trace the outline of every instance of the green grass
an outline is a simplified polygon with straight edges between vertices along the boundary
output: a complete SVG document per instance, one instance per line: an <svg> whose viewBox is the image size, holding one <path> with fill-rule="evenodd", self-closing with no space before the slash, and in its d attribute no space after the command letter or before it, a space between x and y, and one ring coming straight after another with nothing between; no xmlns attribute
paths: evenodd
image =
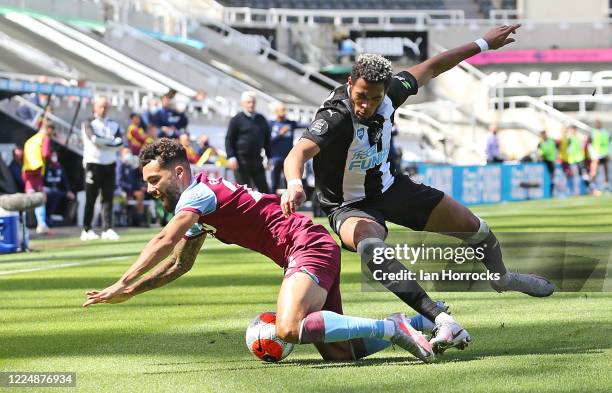
<svg viewBox="0 0 612 393"><path fill-rule="evenodd" d="M72 263L85 265L0 275L0 371L76 371L79 392L273 392L434 392L438 391L511 392L608 392L612 390L612 295L608 293L558 293L547 299L530 298L522 294L472 293L432 293L432 297L445 299L460 322L470 331L474 343L465 351L450 351L435 364L421 364L399 349L389 349L364 360L346 363L324 363L312 346L300 346L281 364L263 364L249 354L244 343L244 330L255 313L274 309L282 271L263 256L208 239L192 271L170 285L137 297L121 305L81 308L86 289L104 287L118 278L133 261L154 230L126 233L118 243L93 242L85 246L75 239L57 239L32 242L41 252L0 256L0 272L27 270ZM497 231L612 231L612 197L529 202L474 208ZM377 317L406 308L390 294L362 292L357 255L343 251L343 296L346 314ZM4 388L8 392L21 390Z"/></svg>

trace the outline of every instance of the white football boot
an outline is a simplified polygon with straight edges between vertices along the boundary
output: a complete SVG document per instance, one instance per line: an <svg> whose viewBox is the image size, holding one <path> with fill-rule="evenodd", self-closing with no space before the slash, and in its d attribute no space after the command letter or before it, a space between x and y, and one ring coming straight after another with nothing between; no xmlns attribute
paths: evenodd
<svg viewBox="0 0 612 393"><path fill-rule="evenodd" d="M490 281L491 287L498 292L511 291L517 291L536 297L546 297L551 295L555 290L555 285L545 278L534 274L524 274L511 272L507 272L503 277L495 281Z"/></svg>
<svg viewBox="0 0 612 393"><path fill-rule="evenodd" d="M435 326L433 332L433 336L430 341L429 341L435 354L441 354L446 350L454 347L461 350L465 349L471 340L469 333L457 322L451 316L446 313L441 313L436 317Z"/></svg>

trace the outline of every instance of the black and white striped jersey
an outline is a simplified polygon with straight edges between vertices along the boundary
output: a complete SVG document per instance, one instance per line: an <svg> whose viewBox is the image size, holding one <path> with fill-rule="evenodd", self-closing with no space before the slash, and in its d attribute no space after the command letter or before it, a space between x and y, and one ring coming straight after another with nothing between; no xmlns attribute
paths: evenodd
<svg viewBox="0 0 612 393"><path fill-rule="evenodd" d="M302 137L315 142L321 150L313 159L317 196L324 210L329 210L365 199L377 199L394 183L394 176L389 159L393 113L408 97L417 93L418 89L416 78L405 70L393 77L382 103L375 114L368 121L361 122L353 113L347 84L342 85L332 91L323 104L318 110L312 123Z"/></svg>

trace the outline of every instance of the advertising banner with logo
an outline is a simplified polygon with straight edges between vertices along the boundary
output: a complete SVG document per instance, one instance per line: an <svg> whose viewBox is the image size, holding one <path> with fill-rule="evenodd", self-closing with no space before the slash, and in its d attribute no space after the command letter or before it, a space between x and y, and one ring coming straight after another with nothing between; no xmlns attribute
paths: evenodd
<svg viewBox="0 0 612 393"><path fill-rule="evenodd" d="M427 51L428 45L427 36L427 32L403 31L351 31L350 35L350 39L356 42L362 52L380 54L392 60L397 60L405 57L405 58L416 61L423 61L427 59Z"/></svg>
<svg viewBox="0 0 612 393"><path fill-rule="evenodd" d="M459 166L422 164L417 167L418 179L423 183L443 191L462 203L468 205L495 203L510 201L519 201L533 199L550 198L550 179L545 166L541 163L527 163L525 164L492 164L484 166Z"/></svg>

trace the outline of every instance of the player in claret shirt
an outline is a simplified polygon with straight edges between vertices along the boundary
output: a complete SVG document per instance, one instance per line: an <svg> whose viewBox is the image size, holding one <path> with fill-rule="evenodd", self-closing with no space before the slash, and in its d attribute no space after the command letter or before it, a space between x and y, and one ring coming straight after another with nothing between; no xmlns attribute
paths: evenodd
<svg viewBox="0 0 612 393"><path fill-rule="evenodd" d="M148 192L160 200L167 211L175 211L175 216L146 246L137 260L116 283L101 291L89 291L84 306L100 303L121 303L136 295L161 286L181 276L191 268L208 233L224 243L236 244L267 256L284 269L284 279L278 296L276 326L278 337L292 343L314 343L325 360L351 360L360 358L384 349L394 343L426 362L433 361L433 349L427 340L415 327L424 330L433 328L433 323L419 316L409 320L402 314L393 314L383 321L342 315L342 306L339 286L340 260L340 248L322 225L316 225L308 218L299 214L283 215L277 196L260 193L222 179L208 178L203 174L192 177L185 150L176 140L163 138L144 148L139 156ZM140 277L166 258L165 262L150 274Z"/></svg>

